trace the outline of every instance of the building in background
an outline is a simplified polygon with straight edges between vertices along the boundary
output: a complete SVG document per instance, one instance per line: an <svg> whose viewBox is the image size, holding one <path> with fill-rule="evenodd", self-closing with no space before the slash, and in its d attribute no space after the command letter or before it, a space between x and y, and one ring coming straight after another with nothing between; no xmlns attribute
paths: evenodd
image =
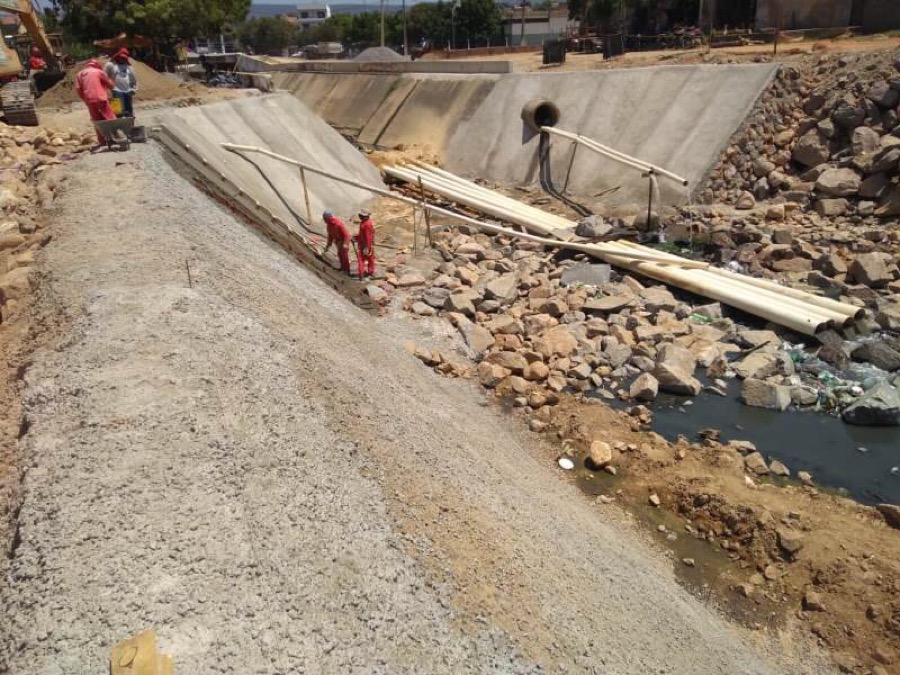
<svg viewBox="0 0 900 675"><path fill-rule="evenodd" d="M296 10L290 13L296 18L297 22L301 29L305 30L315 26L323 22L332 16L331 7L326 3L310 3L306 4L298 5Z"/></svg>
<svg viewBox="0 0 900 675"><path fill-rule="evenodd" d="M541 45L545 40L558 38L577 32L579 24L577 20L569 18L567 5L562 3L557 5L549 5L544 8L531 7L526 5L523 13L522 5L505 7L503 11L503 33L505 42L511 46L517 46L523 43L524 32L524 44L533 45Z"/></svg>

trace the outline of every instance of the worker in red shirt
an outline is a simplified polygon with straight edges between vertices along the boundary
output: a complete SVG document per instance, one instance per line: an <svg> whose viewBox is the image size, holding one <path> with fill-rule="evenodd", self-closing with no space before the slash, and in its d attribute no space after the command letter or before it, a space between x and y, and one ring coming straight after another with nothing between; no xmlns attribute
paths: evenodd
<svg viewBox="0 0 900 675"><path fill-rule="evenodd" d="M38 71L45 70L47 66L40 49L36 46L33 46L31 50L31 54L29 62L29 69L32 71Z"/></svg>
<svg viewBox="0 0 900 675"><path fill-rule="evenodd" d="M360 220L359 231L355 238L357 249L357 258L359 274L359 278L369 277L374 275L375 271L375 255L374 251L375 229L369 210L361 210L359 213Z"/></svg>
<svg viewBox="0 0 900 675"><path fill-rule="evenodd" d="M323 253L328 251L333 242L336 246L341 271L350 274L349 250L350 244L350 234L345 224L330 211L326 210L323 214L323 219L326 224L327 232L327 241Z"/></svg>
<svg viewBox="0 0 900 675"><path fill-rule="evenodd" d="M88 108L91 120L95 121L104 120L115 120L116 116L109 103L109 92L114 88L114 84L105 72L99 62L95 59L91 59L85 68L76 75L76 92ZM102 145L106 142L102 134L97 132L98 143Z"/></svg>

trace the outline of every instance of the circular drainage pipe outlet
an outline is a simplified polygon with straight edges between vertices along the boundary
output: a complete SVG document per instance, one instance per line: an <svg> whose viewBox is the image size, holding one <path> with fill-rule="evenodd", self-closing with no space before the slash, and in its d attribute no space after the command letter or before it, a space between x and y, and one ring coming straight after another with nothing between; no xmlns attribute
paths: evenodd
<svg viewBox="0 0 900 675"><path fill-rule="evenodd" d="M535 132L539 132L542 127L553 127L559 122L560 116L560 110L553 102L545 99L536 99L523 106L521 113L521 117L526 126Z"/></svg>

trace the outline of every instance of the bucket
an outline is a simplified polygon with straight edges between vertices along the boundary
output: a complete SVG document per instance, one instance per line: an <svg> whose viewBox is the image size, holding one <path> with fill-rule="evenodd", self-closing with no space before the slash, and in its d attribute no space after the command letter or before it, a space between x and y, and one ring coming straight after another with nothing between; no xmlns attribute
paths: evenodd
<svg viewBox="0 0 900 675"><path fill-rule="evenodd" d="M123 106L123 102L120 98L112 97L109 102L111 108L117 117L122 115L124 109Z"/></svg>

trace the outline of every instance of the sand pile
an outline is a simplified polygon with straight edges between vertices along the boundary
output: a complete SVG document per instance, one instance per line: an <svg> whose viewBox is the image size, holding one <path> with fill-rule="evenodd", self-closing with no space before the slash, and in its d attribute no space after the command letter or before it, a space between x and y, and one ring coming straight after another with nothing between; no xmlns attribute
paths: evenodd
<svg viewBox="0 0 900 675"><path fill-rule="evenodd" d="M200 85L181 82L173 76L157 72L139 61L132 60L132 64L138 83L137 100L159 100L183 97L194 94L200 89ZM65 78L44 93L37 102L37 107L60 107L80 100L75 90L75 82L77 74L87 63L83 62L66 72Z"/></svg>
<svg viewBox="0 0 900 675"><path fill-rule="evenodd" d="M384 62L409 61L408 57L404 57L388 47L372 47L363 51L353 59L354 61L371 62Z"/></svg>

